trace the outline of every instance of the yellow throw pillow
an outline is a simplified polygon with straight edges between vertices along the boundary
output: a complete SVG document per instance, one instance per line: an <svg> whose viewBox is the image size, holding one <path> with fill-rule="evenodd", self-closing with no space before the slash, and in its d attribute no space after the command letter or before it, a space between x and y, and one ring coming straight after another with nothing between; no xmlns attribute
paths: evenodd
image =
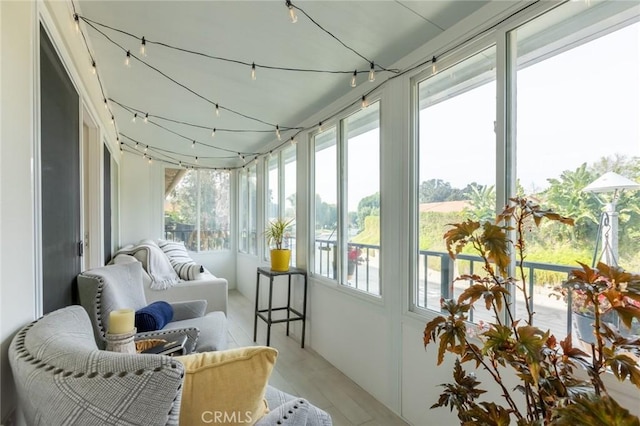
<svg viewBox="0 0 640 426"><path fill-rule="evenodd" d="M185 365L185 373L180 412L180 426L189 426L219 424L245 426L255 424L268 410L264 395L278 353L276 349L260 346L254 346L222 351L197 353L174 358Z"/></svg>

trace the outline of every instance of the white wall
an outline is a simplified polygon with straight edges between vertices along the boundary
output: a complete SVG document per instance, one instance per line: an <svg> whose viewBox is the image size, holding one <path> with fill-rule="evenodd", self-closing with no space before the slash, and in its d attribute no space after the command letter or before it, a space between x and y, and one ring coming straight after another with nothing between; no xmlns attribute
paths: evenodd
<svg viewBox="0 0 640 426"><path fill-rule="evenodd" d="M34 26L35 6L33 2L3 2L0 5L0 193L0 342L1 358L0 373L1 381L0 420L4 420L15 405L15 396L7 356L7 349L14 334L24 324L34 319L35 313L34 228L33 163L34 133L34 46L36 33Z"/></svg>
<svg viewBox="0 0 640 426"><path fill-rule="evenodd" d="M38 198L39 185L38 178L39 127L37 83L38 79L39 27L41 19L49 30L53 42L60 51L62 59L83 101L94 117L99 118L100 140L107 139L111 146L115 146L115 138L104 109L94 107L101 104L102 99L96 79L86 65L88 60L86 49L74 31L71 18L71 4L67 2L0 1L0 211L0 416L0 421L6 423L16 404L15 392L7 358L7 348L18 329L36 318L41 309L39 296L41 292L39 272Z"/></svg>

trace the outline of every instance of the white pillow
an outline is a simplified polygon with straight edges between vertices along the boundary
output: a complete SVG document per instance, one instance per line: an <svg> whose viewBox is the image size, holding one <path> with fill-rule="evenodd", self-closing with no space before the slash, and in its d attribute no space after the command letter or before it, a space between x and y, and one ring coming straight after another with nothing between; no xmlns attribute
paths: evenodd
<svg viewBox="0 0 640 426"><path fill-rule="evenodd" d="M196 280L201 273L205 271L202 265L196 263L189 255L183 242L176 242L172 241L158 240L158 245L167 256L172 266L180 278L184 280Z"/></svg>

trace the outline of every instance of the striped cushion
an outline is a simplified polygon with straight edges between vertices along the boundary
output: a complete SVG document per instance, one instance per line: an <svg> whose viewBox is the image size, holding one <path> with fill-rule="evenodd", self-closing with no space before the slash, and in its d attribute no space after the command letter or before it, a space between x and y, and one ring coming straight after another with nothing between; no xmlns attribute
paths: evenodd
<svg viewBox="0 0 640 426"><path fill-rule="evenodd" d="M189 255L183 242L179 242L158 240L158 245L168 257L172 266L180 278L184 280L195 280L200 273L204 272L203 266L196 263Z"/></svg>

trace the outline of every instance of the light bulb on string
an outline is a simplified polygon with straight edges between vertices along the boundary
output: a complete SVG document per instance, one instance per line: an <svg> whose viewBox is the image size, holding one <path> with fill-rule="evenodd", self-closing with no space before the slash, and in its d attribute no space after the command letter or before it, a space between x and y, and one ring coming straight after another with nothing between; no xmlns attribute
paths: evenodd
<svg viewBox="0 0 640 426"><path fill-rule="evenodd" d="M256 70L255 63L252 63L251 72L251 77L254 82L256 79Z"/></svg>
<svg viewBox="0 0 640 426"><path fill-rule="evenodd" d="M216 133L216 128L213 128L212 130L211 137L214 138Z"/></svg>
<svg viewBox="0 0 640 426"><path fill-rule="evenodd" d="M108 109L108 103L106 98L103 98L103 102L105 110L106 109Z"/></svg>
<svg viewBox="0 0 640 426"><path fill-rule="evenodd" d="M135 148L137 151L138 149L139 143L137 142L136 141L134 149Z"/></svg>
<svg viewBox="0 0 640 426"><path fill-rule="evenodd" d="M115 116L111 115L110 123L113 124L114 124L114 117Z"/></svg>
<svg viewBox="0 0 640 426"><path fill-rule="evenodd" d="M149 165L152 164L152 158L150 157L148 157L148 163Z"/></svg>
<svg viewBox="0 0 640 426"><path fill-rule="evenodd" d="M134 113L134 115L132 119L132 123L136 123L137 115L137 113Z"/></svg>
<svg viewBox="0 0 640 426"><path fill-rule="evenodd" d="M146 113L145 114L144 120L143 120L145 124L148 124L148 119L149 115L150 114Z"/></svg>
<svg viewBox="0 0 640 426"><path fill-rule="evenodd" d="M96 64L95 60L92 60L92 64L91 71L94 76L96 73Z"/></svg>
<svg viewBox="0 0 640 426"><path fill-rule="evenodd" d="M374 82L375 80L375 75L374 62L371 62L370 65L370 69L368 78L369 82Z"/></svg>
<svg viewBox="0 0 640 426"><path fill-rule="evenodd" d="M215 113L218 118L220 115L219 105L216 102L215 107Z"/></svg>
<svg viewBox="0 0 640 426"><path fill-rule="evenodd" d="M182 163L179 159L179 164L178 162L179 167L182 167Z"/></svg>
<svg viewBox="0 0 640 426"><path fill-rule="evenodd" d="M279 125L276 125L276 135L278 140L281 140L281 135L279 127Z"/></svg>
<svg viewBox="0 0 640 426"><path fill-rule="evenodd" d="M77 13L74 13L73 16L74 22L74 26L77 33L81 32L80 31L79 21L79 17Z"/></svg>
<svg viewBox="0 0 640 426"><path fill-rule="evenodd" d="M354 72L351 81L350 85L353 89L354 88L357 86L356 77L357 79L357 70L354 70Z"/></svg>
<svg viewBox="0 0 640 426"><path fill-rule="evenodd" d="M295 146L297 142L294 137L291 137L290 142L293 147L294 144Z"/></svg>
<svg viewBox="0 0 640 426"><path fill-rule="evenodd" d="M289 10L289 15L292 23L296 23L298 19L292 4L290 0L286 0L286 4Z"/></svg>
<svg viewBox="0 0 640 426"><path fill-rule="evenodd" d="M126 53L126 55L125 62L124 62L126 67L131 67L131 54L129 50Z"/></svg>
<svg viewBox="0 0 640 426"><path fill-rule="evenodd" d="M318 132L322 132L323 131L322 128L322 121L320 121L318 125Z"/></svg>
<svg viewBox="0 0 640 426"><path fill-rule="evenodd" d="M150 146L146 145L144 150L145 154L148 150L148 147Z"/></svg>
<svg viewBox="0 0 640 426"><path fill-rule="evenodd" d="M436 58L434 55L432 58L432 74L436 74L437 73L436 62Z"/></svg>
<svg viewBox="0 0 640 426"><path fill-rule="evenodd" d="M196 142L194 139L192 142L191 148L194 149L196 144Z"/></svg>
<svg viewBox="0 0 640 426"><path fill-rule="evenodd" d="M267 159L270 160L272 156L272 151L269 151L268 156L267 154Z"/></svg>
<svg viewBox="0 0 640 426"><path fill-rule="evenodd" d="M196 155L195 159L195 163L198 163L198 158Z"/></svg>
<svg viewBox="0 0 640 426"><path fill-rule="evenodd" d="M368 102L366 98L366 96L362 96L362 103L361 101L362 108L367 108L369 106Z"/></svg>
<svg viewBox="0 0 640 426"><path fill-rule="evenodd" d="M147 56L146 47L146 40L144 36L143 36L141 40L140 52L141 56L145 57Z"/></svg>

